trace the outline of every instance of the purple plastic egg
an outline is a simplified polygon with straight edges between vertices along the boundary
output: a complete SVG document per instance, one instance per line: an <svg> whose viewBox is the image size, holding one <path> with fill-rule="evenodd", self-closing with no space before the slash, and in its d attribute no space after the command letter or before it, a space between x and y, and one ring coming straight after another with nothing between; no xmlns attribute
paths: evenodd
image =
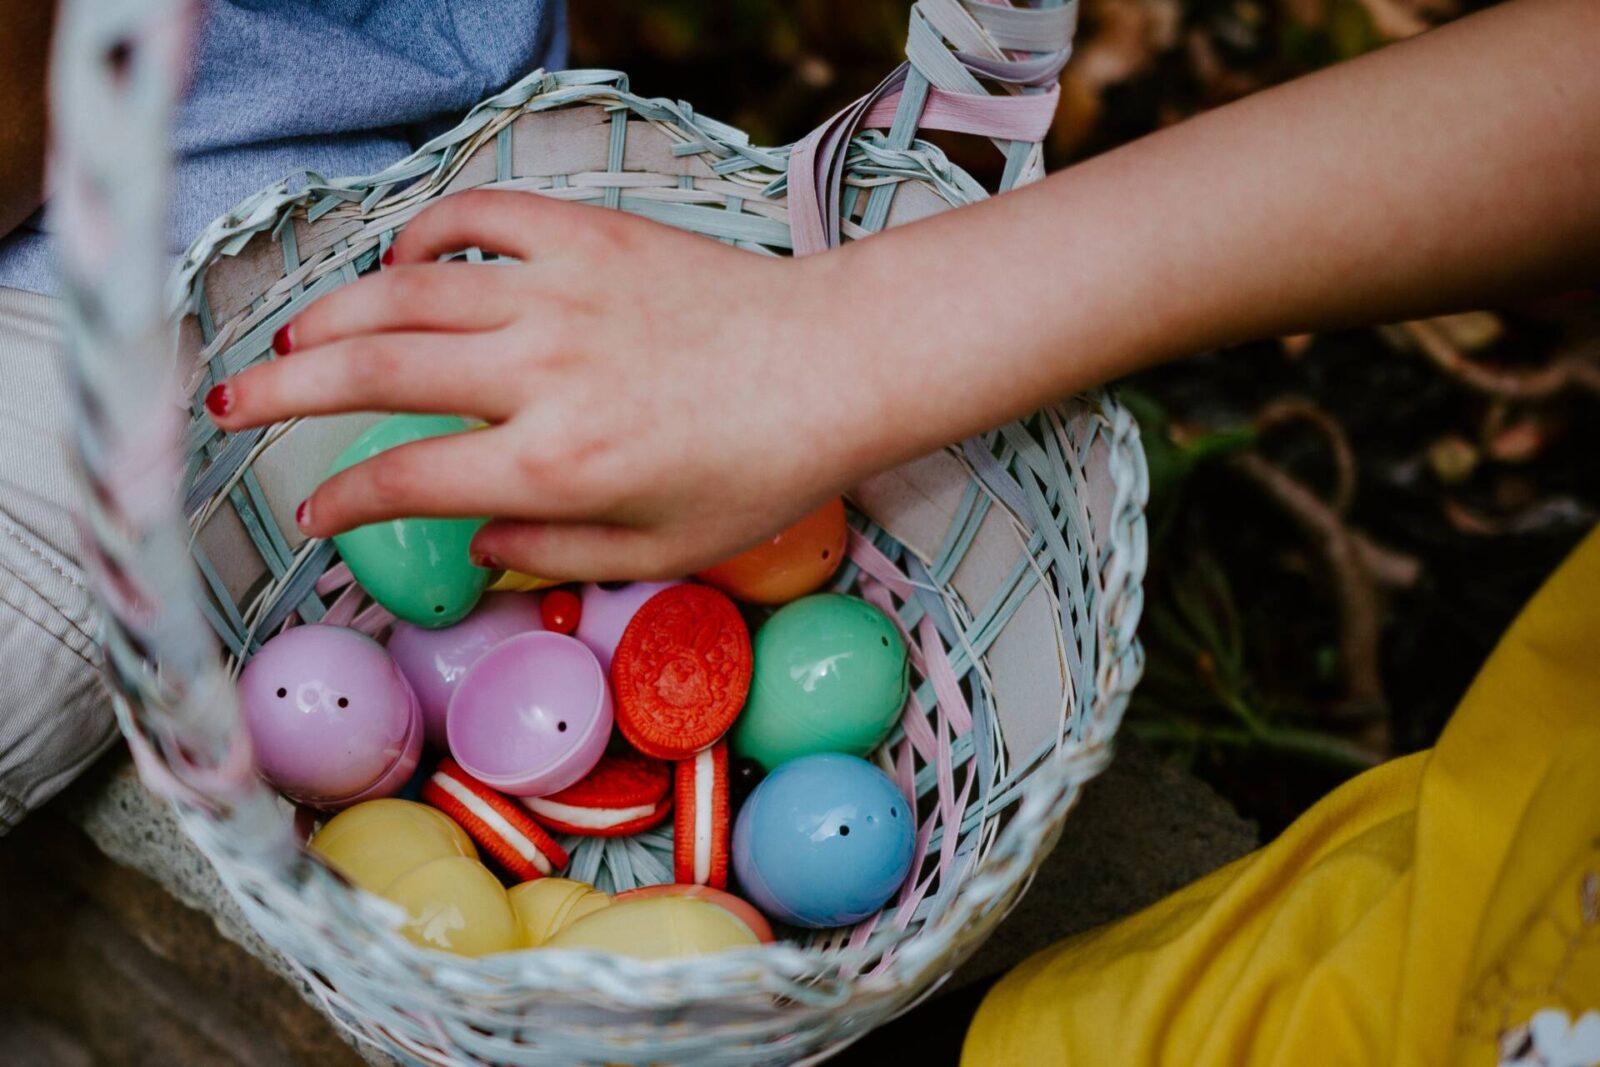
<svg viewBox="0 0 1600 1067"><path fill-rule="evenodd" d="M478 659L458 684L449 704L447 731L451 756L473 777L502 792L520 796L539 796L557 792L577 782L596 766L605 750L614 721L610 688L594 654L575 638L546 631L522 634L504 641Z"/></svg>
<svg viewBox="0 0 1600 1067"><path fill-rule="evenodd" d="M487 594L468 617L456 625L440 629L427 629L402 621L395 623L387 648L390 654L415 691L421 707L427 743L441 749L447 747L446 718L450 696L468 669L485 653L504 640L521 633L545 630L540 613L541 594L507 592Z"/></svg>
<svg viewBox="0 0 1600 1067"><path fill-rule="evenodd" d="M658 592L685 583L675 580L663 582L636 582L613 588L597 583L584 584L581 591L582 607L579 624L574 636L594 653L603 671L609 677L612 656L628 624L642 605Z"/></svg>
<svg viewBox="0 0 1600 1067"><path fill-rule="evenodd" d="M420 757L423 731L421 711L414 691L381 644L353 629L315 624L295 627L267 641L245 667L239 679L238 690L260 774L290 799L327 810L398 792L414 770Z"/></svg>

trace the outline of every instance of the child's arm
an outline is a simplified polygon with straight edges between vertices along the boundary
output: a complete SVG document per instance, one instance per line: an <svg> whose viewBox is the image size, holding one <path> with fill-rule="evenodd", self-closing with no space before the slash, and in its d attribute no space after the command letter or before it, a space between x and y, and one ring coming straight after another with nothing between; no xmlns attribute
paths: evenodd
<svg viewBox="0 0 1600 1067"><path fill-rule="evenodd" d="M52 18L56 6L53 0L10 0L0 5L0 238L38 208L43 199L43 178L46 131L45 81Z"/></svg>
<svg viewBox="0 0 1600 1067"><path fill-rule="evenodd" d="M291 328L292 358L245 372L208 401L229 430L301 414L368 409L467 412L502 424L484 432L397 449L330 480L308 502L301 526L319 536L397 514L494 514L474 548L496 562L553 577L635 577L685 571L754 541L865 475L1160 359L1223 343L1481 304L1600 263L1600 10L1594 0L1516 0L1423 37L1231 105L1070 169L1031 188L806 260L767 260L621 215L511 194L467 193L421 214L396 240L394 267L315 304ZM523 257L519 266L431 263L438 254L473 244Z"/></svg>

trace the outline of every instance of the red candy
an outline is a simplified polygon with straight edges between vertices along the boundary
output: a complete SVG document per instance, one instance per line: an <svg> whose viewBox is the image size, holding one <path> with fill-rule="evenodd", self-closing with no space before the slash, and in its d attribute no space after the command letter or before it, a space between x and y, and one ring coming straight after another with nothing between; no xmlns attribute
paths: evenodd
<svg viewBox="0 0 1600 1067"><path fill-rule="evenodd" d="M631 620L614 654L612 669L617 724L626 739L639 751L664 759L684 759L715 743L733 724L744 704L752 677L751 639L738 609L724 594L704 586L682 585L663 590L645 603Z"/></svg>
<svg viewBox="0 0 1600 1067"><path fill-rule="evenodd" d="M581 600L575 593L565 589L554 589L545 594L540 605L541 619L547 630L566 635L573 635L578 627L581 616Z"/></svg>

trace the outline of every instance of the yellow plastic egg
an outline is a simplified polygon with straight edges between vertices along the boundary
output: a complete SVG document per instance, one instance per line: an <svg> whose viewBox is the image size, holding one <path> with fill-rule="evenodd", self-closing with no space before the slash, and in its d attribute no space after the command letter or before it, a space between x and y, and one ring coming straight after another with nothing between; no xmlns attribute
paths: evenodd
<svg viewBox="0 0 1600 1067"><path fill-rule="evenodd" d="M408 916L400 931L418 944L472 957L520 948L520 930L505 889L488 869L475 859L457 856L430 861L397 878L381 895L405 908Z"/></svg>
<svg viewBox="0 0 1600 1067"><path fill-rule="evenodd" d="M390 797L356 804L335 816L312 838L309 847L359 887L380 894L401 875L429 861L455 856L477 859L475 847L464 830L441 812L422 804Z"/></svg>
<svg viewBox="0 0 1600 1067"><path fill-rule="evenodd" d="M659 896L618 901L565 927L544 943L544 948L599 949L641 959L658 959L701 955L760 944L750 927L729 912L703 900L686 897Z"/></svg>
<svg viewBox="0 0 1600 1067"><path fill-rule="evenodd" d="M491 581L487 591L505 591L526 592L533 591L557 584L553 581L514 571L507 570L499 572Z"/></svg>
<svg viewBox="0 0 1600 1067"><path fill-rule="evenodd" d="M612 901L608 895L582 882L556 877L544 877L512 887L507 894L519 923L525 947L539 947L550 937L572 923L611 905Z"/></svg>

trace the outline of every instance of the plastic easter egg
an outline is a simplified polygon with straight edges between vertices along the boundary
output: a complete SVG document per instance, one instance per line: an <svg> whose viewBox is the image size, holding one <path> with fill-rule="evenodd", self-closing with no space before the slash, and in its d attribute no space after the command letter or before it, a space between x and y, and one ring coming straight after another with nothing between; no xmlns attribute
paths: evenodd
<svg viewBox="0 0 1600 1067"><path fill-rule="evenodd" d="M753 759L770 770L798 757L821 752L837 752L864 757L886 737L899 717L907 696L908 677L907 648L895 624L864 599L824 593L796 601L774 612L754 637L754 672L747 704L731 734L734 755Z"/></svg>
<svg viewBox="0 0 1600 1067"><path fill-rule="evenodd" d="M539 595L500 593L487 595L467 617L453 626L437 629L420 627L403 621L395 623L387 648L416 693L424 716L427 743L443 750L446 745L446 716L450 697L467 670L485 653L505 639L519 634L544 629Z"/></svg>
<svg viewBox="0 0 1600 1067"><path fill-rule="evenodd" d="M585 883L557 877L544 877L512 887L507 894L518 920L524 947L540 947L551 937L569 925L612 904L611 897Z"/></svg>
<svg viewBox="0 0 1600 1067"><path fill-rule="evenodd" d="M705 901L678 896L658 896L619 901L567 926L546 942L545 948L596 949L642 959L658 959L694 956L760 944L751 928L726 909Z"/></svg>
<svg viewBox="0 0 1600 1067"><path fill-rule="evenodd" d="M905 797L883 771L856 757L822 753L785 763L760 783L741 810L735 825L732 849L737 881L746 895L770 917L796 926L823 928L853 924L876 914L894 895L909 874L914 848L914 817Z"/></svg>
<svg viewBox="0 0 1600 1067"><path fill-rule="evenodd" d="M766 918L750 903L731 893L707 885L671 883L636 888L617 894L614 900L618 902L660 896L673 896L699 899L727 910L746 924L761 943L770 943L775 940L774 933Z"/></svg>
<svg viewBox="0 0 1600 1067"><path fill-rule="evenodd" d="M488 587L489 591L498 592L506 591L527 592L543 589L558 583L549 580L511 570L504 570L496 573L492 578Z"/></svg>
<svg viewBox="0 0 1600 1067"><path fill-rule="evenodd" d="M289 798L314 807L332 809L399 792L415 768L420 755L423 729L420 708L413 690L382 646L359 631L317 624L295 627L269 640L248 662L239 679L238 690L260 774Z"/></svg>
<svg viewBox="0 0 1600 1067"><path fill-rule="evenodd" d="M480 956L522 947L520 928L504 887L488 869L474 859L458 856L433 860L412 869L389 885L381 895L406 909L407 917L400 932L418 944L466 956Z"/></svg>
<svg viewBox="0 0 1600 1067"><path fill-rule="evenodd" d="M447 627L460 621L472 609L486 588L492 572L472 565L469 556L470 541L485 520L476 518L404 518L370 524L333 536L338 551L363 589L397 617L422 627ZM388 449L424 439L471 430L471 424L456 416L426 415L394 415L374 425L343 452L328 471L330 476L364 461Z"/></svg>
<svg viewBox="0 0 1600 1067"><path fill-rule="evenodd" d="M657 593L683 583L679 581L663 582L637 582L616 586L612 583L589 583L582 586L580 619L574 636L591 649L609 678L613 655L629 623L642 605Z"/></svg>
<svg viewBox="0 0 1600 1067"><path fill-rule="evenodd" d="M312 837L308 847L356 885L379 895L401 875L432 860L454 856L477 858L476 850L465 831L442 813L425 805L398 799L379 799L358 804L339 813Z"/></svg>
<svg viewBox="0 0 1600 1067"><path fill-rule="evenodd" d="M848 528L842 498L836 498L766 541L697 575L701 580L746 603L769 605L783 604L820 589L831 579L845 559Z"/></svg>
<svg viewBox="0 0 1600 1067"><path fill-rule="evenodd" d="M613 725L612 696L594 653L574 638L549 632L532 632L509 638L479 658L458 684L449 704L447 732L450 753L468 774L498 791L519 796L544 796L567 788L589 773L603 756Z"/></svg>

